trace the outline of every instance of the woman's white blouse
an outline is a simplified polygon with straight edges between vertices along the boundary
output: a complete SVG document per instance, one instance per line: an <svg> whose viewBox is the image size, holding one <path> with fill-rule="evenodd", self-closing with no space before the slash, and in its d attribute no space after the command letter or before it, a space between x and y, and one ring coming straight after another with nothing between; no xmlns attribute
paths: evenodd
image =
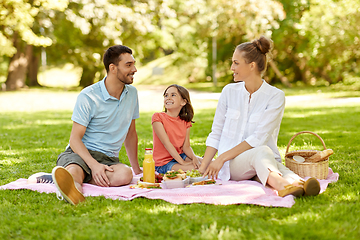
<svg viewBox="0 0 360 240"><path fill-rule="evenodd" d="M215 114L211 132L206 141L206 146L210 146L216 148L219 155L231 149L245 140L250 146L255 147L266 145L271 148L277 161L281 162L281 157L277 147L277 140L281 122L285 106L285 96L284 92L270 85L263 80L263 83L259 89L250 96L249 92L246 90L244 82L235 83L229 84L224 87L220 96ZM226 161L219 173L219 178L226 181L230 179L229 161Z"/></svg>

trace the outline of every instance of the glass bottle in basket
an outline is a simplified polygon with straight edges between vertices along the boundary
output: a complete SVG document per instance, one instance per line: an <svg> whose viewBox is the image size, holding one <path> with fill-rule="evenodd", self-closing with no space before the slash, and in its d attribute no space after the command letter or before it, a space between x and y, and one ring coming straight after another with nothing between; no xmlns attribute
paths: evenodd
<svg viewBox="0 0 360 240"><path fill-rule="evenodd" d="M144 182L155 183L155 163L153 159L153 155L152 148L145 148L145 155L143 163L143 180Z"/></svg>

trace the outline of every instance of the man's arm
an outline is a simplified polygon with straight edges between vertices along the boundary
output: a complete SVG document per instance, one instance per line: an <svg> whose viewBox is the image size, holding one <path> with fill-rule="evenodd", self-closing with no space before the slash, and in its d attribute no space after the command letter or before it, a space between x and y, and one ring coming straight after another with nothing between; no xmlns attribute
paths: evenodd
<svg viewBox="0 0 360 240"><path fill-rule="evenodd" d="M136 130L135 121L135 119L133 119L130 126L125 140L124 143L129 160L133 170L135 174L139 174L143 172L142 171L139 166L138 157L138 138Z"/></svg>
<svg viewBox="0 0 360 240"><path fill-rule="evenodd" d="M70 145L71 149L81 157L89 167L91 170L92 175L92 179L94 180L97 185L102 186L109 187L110 182L105 173L105 171L113 171L113 169L106 165L100 163L92 157L82 141L82 137L84 136L86 129L86 127L82 125L75 122L73 122L73 125L70 137Z"/></svg>

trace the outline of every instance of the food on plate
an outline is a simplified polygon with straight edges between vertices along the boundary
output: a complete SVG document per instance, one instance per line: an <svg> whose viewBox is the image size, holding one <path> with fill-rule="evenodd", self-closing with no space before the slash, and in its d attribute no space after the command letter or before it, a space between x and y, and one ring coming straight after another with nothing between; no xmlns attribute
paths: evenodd
<svg viewBox="0 0 360 240"><path fill-rule="evenodd" d="M163 178L164 181L171 180L184 180L186 178L186 174L183 170L179 169L178 171L171 170L171 171L166 172Z"/></svg>
<svg viewBox="0 0 360 240"><path fill-rule="evenodd" d="M187 170L186 175L193 178L196 177L200 177L203 175L197 170L193 169L188 171Z"/></svg>
<svg viewBox="0 0 360 240"><path fill-rule="evenodd" d="M163 174L155 174L155 183L161 183L161 182L163 179ZM140 180L141 181L143 182L143 177L141 177Z"/></svg>
<svg viewBox="0 0 360 240"><path fill-rule="evenodd" d="M193 183L193 185L205 185L214 184L217 182L213 179L209 179L202 181Z"/></svg>
<svg viewBox="0 0 360 240"><path fill-rule="evenodd" d="M145 188L149 189L153 188L157 189L161 189L160 184L161 183L153 183L143 182L139 180L136 185L132 185L129 187L133 189L138 188Z"/></svg>
<svg viewBox="0 0 360 240"><path fill-rule="evenodd" d="M333 150L332 149L328 149L318 152L312 156L305 160L308 162L318 162L324 160L329 157L329 156L333 154Z"/></svg>

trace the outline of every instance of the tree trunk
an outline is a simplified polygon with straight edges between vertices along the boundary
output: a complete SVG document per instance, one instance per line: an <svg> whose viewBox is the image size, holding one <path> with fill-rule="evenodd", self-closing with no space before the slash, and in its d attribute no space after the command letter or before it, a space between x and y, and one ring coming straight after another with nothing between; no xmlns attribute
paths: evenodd
<svg viewBox="0 0 360 240"><path fill-rule="evenodd" d="M28 65L28 81L29 79L28 85L31 86L41 86L38 81L38 77L39 63L40 57L33 52L32 57L31 55L31 60Z"/></svg>
<svg viewBox="0 0 360 240"><path fill-rule="evenodd" d="M32 54L31 53L32 49L30 45L26 45L26 43L24 48L22 47L23 43L21 43L21 39L18 38L18 34L14 32L13 41L15 47L16 47L17 51L15 55L11 58L8 69L8 74L6 82L5 81L6 86L6 90L16 90L25 87L25 82L27 70L28 63L29 61L28 56ZM25 48L25 53L21 50Z"/></svg>
<svg viewBox="0 0 360 240"><path fill-rule="evenodd" d="M280 79L283 84L288 87L291 87L291 83L288 81L287 77L284 76L277 67L274 61L270 60L272 61L269 61L269 65L271 66L275 73Z"/></svg>
<svg viewBox="0 0 360 240"><path fill-rule="evenodd" d="M79 85L82 87L86 87L94 83L95 73L96 75L96 69L94 68L84 67L83 65L83 70Z"/></svg>
<svg viewBox="0 0 360 240"><path fill-rule="evenodd" d="M306 60L302 59L299 58L296 53L291 51L292 50L287 50L287 53L291 61L294 62L296 67L298 71L295 71L295 75L299 78L306 84L308 84L308 79L310 79L312 75L310 71L308 69L306 65ZM297 80L299 79L294 79Z"/></svg>

